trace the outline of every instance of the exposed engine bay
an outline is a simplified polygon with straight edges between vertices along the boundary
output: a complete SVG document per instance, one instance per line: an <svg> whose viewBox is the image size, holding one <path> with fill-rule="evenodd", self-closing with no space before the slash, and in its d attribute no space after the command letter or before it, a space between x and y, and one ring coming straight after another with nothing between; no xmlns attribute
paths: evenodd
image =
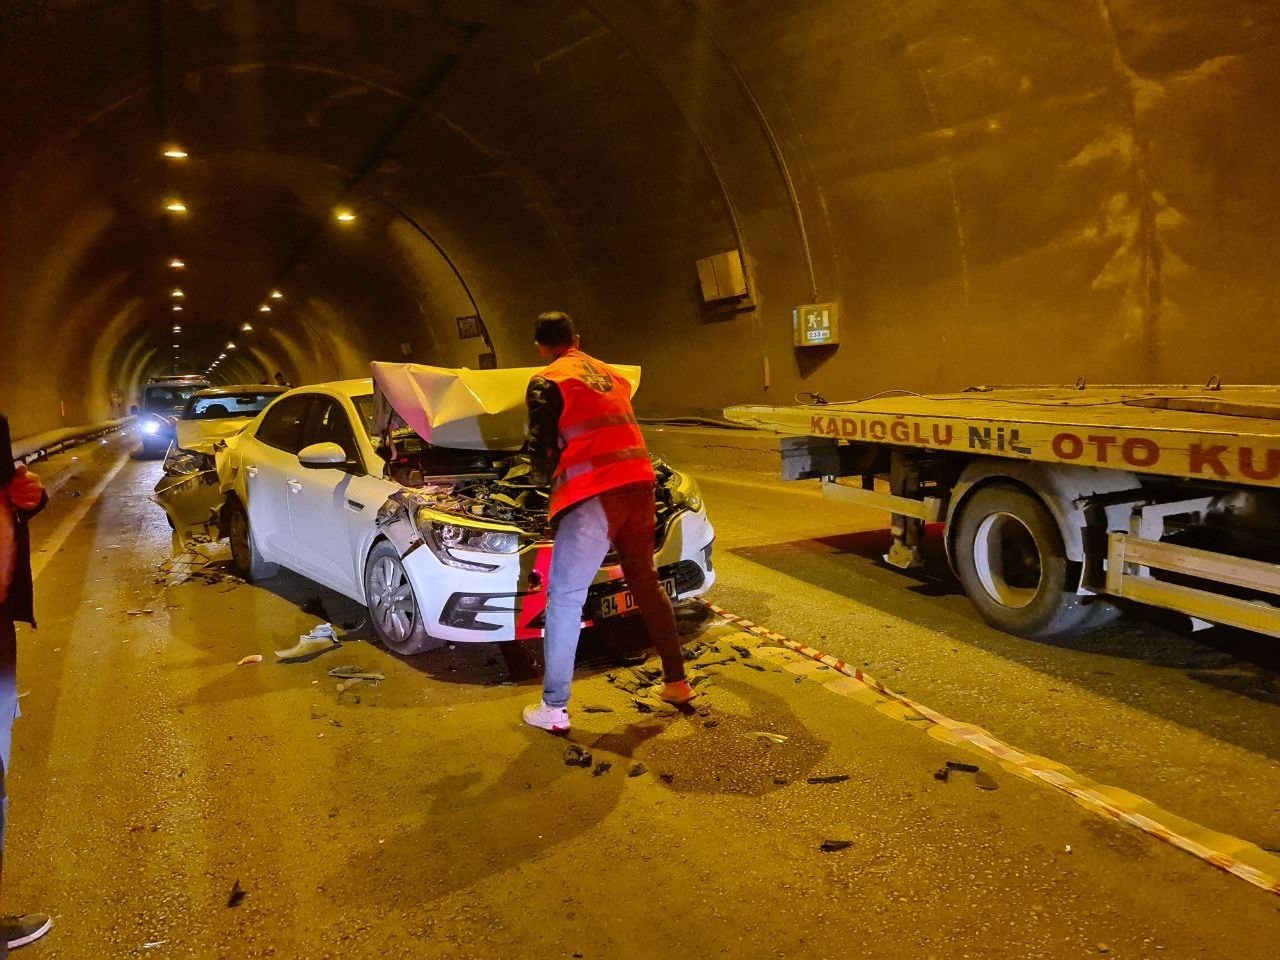
<svg viewBox="0 0 1280 960"><path fill-rule="evenodd" d="M394 430L387 445L388 478L406 489L404 499L416 505L490 524L511 525L532 536L547 533L550 486L535 474L529 455L521 452L459 449L431 446L406 427ZM676 507L676 490L681 479L664 461L655 457L651 459L657 478L655 494L658 530L663 530Z"/></svg>

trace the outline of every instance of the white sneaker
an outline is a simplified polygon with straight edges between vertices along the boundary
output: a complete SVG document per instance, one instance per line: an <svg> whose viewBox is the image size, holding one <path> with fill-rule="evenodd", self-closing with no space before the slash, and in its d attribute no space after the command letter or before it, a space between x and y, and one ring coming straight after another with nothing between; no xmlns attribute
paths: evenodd
<svg viewBox="0 0 1280 960"><path fill-rule="evenodd" d="M526 724L555 733L568 733L570 726L569 714L566 707L551 707L540 701L537 705L532 704L527 706L523 709L523 719Z"/></svg>

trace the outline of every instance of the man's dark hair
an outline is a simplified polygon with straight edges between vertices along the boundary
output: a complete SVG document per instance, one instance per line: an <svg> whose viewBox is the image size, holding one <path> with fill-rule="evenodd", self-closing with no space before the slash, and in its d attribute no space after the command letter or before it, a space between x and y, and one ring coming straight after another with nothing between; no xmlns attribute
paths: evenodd
<svg viewBox="0 0 1280 960"><path fill-rule="evenodd" d="M572 346L576 333L572 318L568 314L558 311L549 311L539 315L535 323L534 339L536 343L550 347Z"/></svg>

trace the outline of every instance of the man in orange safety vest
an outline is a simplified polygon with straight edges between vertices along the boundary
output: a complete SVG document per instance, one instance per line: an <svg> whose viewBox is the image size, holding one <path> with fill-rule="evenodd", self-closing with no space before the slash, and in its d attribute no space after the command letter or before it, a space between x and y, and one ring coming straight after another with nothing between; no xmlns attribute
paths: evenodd
<svg viewBox="0 0 1280 960"><path fill-rule="evenodd" d="M655 474L631 405L631 385L612 368L582 351L571 317L558 311L539 315L533 336L540 355L551 363L530 381L526 399L529 415L529 444L535 468L551 478L550 516L556 531L549 576L544 646L545 669L542 701L523 709L525 723L556 733L568 731L570 722L567 706L584 605L590 586L612 543L649 634L662 660L665 682L659 698L682 705L696 696L686 678L672 602L660 584L653 560L655 536Z"/></svg>

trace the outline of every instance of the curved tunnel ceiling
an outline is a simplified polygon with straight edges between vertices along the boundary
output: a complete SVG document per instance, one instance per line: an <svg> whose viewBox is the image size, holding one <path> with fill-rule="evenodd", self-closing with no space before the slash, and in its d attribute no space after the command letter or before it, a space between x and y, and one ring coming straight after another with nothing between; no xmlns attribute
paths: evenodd
<svg viewBox="0 0 1280 960"><path fill-rule="evenodd" d="M501 365L535 363L528 327L537 311L560 307L578 316L589 350L645 365L645 411L687 414L814 389L834 398L887 388L950 389L972 382L1198 380L1273 381L1280 160L1280 4L1180 5L1145 0L1089 0L991 5L941 0L777 4L756 0L682 0L513 3L333 0L4 4L3 96L0 402L22 433L104 417L126 404L141 376L205 369L222 352L217 379L258 381L281 369L294 383L363 375L371 358L474 366L491 347ZM750 294L743 302L704 303L695 261L736 249L744 260ZM841 314L839 347L794 348L792 308L835 301ZM456 317L481 315L490 341L459 338Z"/></svg>

